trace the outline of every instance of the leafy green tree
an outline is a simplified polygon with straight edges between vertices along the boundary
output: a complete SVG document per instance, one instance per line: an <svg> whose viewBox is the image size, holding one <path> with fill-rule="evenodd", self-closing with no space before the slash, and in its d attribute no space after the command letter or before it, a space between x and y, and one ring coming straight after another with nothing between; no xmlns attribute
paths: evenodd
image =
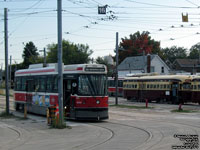
<svg viewBox="0 0 200 150"><path fill-rule="evenodd" d="M198 43L194 45L190 48L190 52L188 58L193 59L198 59L200 54L200 43Z"/></svg>
<svg viewBox="0 0 200 150"><path fill-rule="evenodd" d="M107 60L105 60L102 56L101 58L100 56L96 58L96 63L98 64L102 64L107 65L108 64Z"/></svg>
<svg viewBox="0 0 200 150"><path fill-rule="evenodd" d="M149 37L149 32L147 31L143 31L141 34L139 31L133 34L130 34L129 38L125 37L126 38L122 38L122 42L120 43L119 50L119 64L121 62L127 57L141 55L144 53L147 54L157 54L162 57L162 54L160 50L160 42L156 41L153 38L152 40L150 35ZM120 49L124 49L122 50L120 50Z"/></svg>
<svg viewBox="0 0 200 150"><path fill-rule="evenodd" d="M163 48L162 50L164 59L170 61L172 64L175 60L176 59L182 59L187 58L187 49L183 47L182 47L173 46L169 48L167 47L168 48Z"/></svg>
<svg viewBox="0 0 200 150"><path fill-rule="evenodd" d="M77 64L88 63L90 61L90 57L88 57L92 54L92 50L90 50L88 45L78 44L74 44L69 42L69 41L64 40L62 41L63 47L63 63L66 64ZM48 50L47 54L47 62L50 63L56 63L57 61L57 44L52 44L48 45Z"/></svg>
<svg viewBox="0 0 200 150"><path fill-rule="evenodd" d="M108 76L112 76L114 70L113 69L114 65L113 67L113 64L109 64L108 60L103 57L97 57L95 62L98 64L103 64L107 66L108 73L107 74Z"/></svg>
<svg viewBox="0 0 200 150"><path fill-rule="evenodd" d="M37 49L36 47L32 41L31 41L27 43L26 42L22 56L24 60L22 64L23 67L21 68L28 68L29 65L35 63L36 63L37 58L39 55L38 51L37 53Z"/></svg>

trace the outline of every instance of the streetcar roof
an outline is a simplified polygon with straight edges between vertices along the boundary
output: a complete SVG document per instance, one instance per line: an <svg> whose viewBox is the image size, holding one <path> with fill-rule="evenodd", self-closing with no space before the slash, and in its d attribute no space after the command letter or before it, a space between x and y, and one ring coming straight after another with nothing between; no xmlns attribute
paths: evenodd
<svg viewBox="0 0 200 150"><path fill-rule="evenodd" d="M108 80L115 80L115 77L108 77ZM124 77L118 77L118 80L124 80Z"/></svg>
<svg viewBox="0 0 200 150"><path fill-rule="evenodd" d="M192 76L182 75L156 75L154 76L148 76L134 77L126 77L125 80L169 80L184 81L190 81L192 80Z"/></svg>
<svg viewBox="0 0 200 150"><path fill-rule="evenodd" d="M107 69L105 65L101 64L75 64L73 65L64 65L63 68L63 74L105 74L107 73ZM19 70L15 72L15 76L20 76L37 75L41 75L54 74L58 74L57 64L53 64L55 65L50 65L50 67L38 67L40 68L34 67L32 68Z"/></svg>
<svg viewBox="0 0 200 150"><path fill-rule="evenodd" d="M193 77L193 81L197 80L198 82L200 80L200 76L196 75L194 76Z"/></svg>

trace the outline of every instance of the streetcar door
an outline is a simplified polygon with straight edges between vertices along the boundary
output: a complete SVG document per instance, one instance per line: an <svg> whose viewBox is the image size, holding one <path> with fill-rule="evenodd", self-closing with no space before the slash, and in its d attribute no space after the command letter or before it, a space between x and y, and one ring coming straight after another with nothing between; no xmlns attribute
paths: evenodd
<svg viewBox="0 0 200 150"><path fill-rule="evenodd" d="M63 80L63 106L65 109L66 114L68 117L70 110L70 103L71 89L71 80Z"/></svg>
<svg viewBox="0 0 200 150"><path fill-rule="evenodd" d="M144 94L144 90L143 92L144 88L143 90L144 86L143 82L142 82L140 83L139 83L138 96L138 100L140 101L144 101L145 97Z"/></svg>
<svg viewBox="0 0 200 150"><path fill-rule="evenodd" d="M179 87L177 82L174 82L172 85L172 103L178 103L178 87Z"/></svg>
<svg viewBox="0 0 200 150"><path fill-rule="evenodd" d="M71 80L71 96L72 94L70 101L70 116L71 118L75 118L76 114L75 113L75 107L74 109L75 105L75 102L76 98L75 94L77 94L77 84L76 80Z"/></svg>
<svg viewBox="0 0 200 150"><path fill-rule="evenodd" d="M64 106L67 117L74 118L75 116L75 108L74 110L75 104L75 98L74 94L76 94L76 90L77 86L76 80L69 79L65 79L63 82L63 92L64 90L63 94L64 92L63 97L64 95L63 106Z"/></svg>

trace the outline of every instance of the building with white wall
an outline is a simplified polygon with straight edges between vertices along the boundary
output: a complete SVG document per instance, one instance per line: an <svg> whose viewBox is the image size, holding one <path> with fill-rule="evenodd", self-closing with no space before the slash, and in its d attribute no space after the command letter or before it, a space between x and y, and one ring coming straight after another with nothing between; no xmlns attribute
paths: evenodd
<svg viewBox="0 0 200 150"><path fill-rule="evenodd" d="M118 73L119 77L122 77L127 75L128 74L134 74L147 73L147 56L135 56L133 57L128 57L121 62L122 63L118 65ZM159 74L169 74L170 70L170 69L164 61L157 55L150 55L150 72L157 72Z"/></svg>

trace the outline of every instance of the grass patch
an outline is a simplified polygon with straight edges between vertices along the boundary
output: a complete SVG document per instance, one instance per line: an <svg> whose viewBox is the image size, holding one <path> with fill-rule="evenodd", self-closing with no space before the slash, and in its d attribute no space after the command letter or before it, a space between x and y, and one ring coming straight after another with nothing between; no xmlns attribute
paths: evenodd
<svg viewBox="0 0 200 150"><path fill-rule="evenodd" d="M17 120L21 120L21 121L30 119L28 118L27 118L15 116Z"/></svg>
<svg viewBox="0 0 200 150"><path fill-rule="evenodd" d="M171 110L171 112L180 113L192 113L197 112L199 111L193 110L182 110L174 109L176 110Z"/></svg>
<svg viewBox="0 0 200 150"><path fill-rule="evenodd" d="M61 125L58 121L60 120L53 119L51 124L50 125L51 130L52 129L56 129L54 128L59 129L65 129L66 128L70 129L73 127L67 126L65 122L62 124Z"/></svg>
<svg viewBox="0 0 200 150"><path fill-rule="evenodd" d="M13 115L12 113L8 114L4 111L5 112L1 112L0 114L0 118L7 119L14 119L12 118L19 120L27 120L28 118L21 117Z"/></svg>
<svg viewBox="0 0 200 150"><path fill-rule="evenodd" d="M146 106L140 106L126 105L109 105L109 107L117 107L122 108L135 109L151 109L154 107L150 107L146 108Z"/></svg>
<svg viewBox="0 0 200 150"><path fill-rule="evenodd" d="M0 118L6 118L4 119L10 118L14 118L15 116L11 113L7 114L6 111L0 113Z"/></svg>
<svg viewBox="0 0 200 150"><path fill-rule="evenodd" d="M2 96L6 96L6 94L0 94ZM9 94L10 97L13 97L13 95Z"/></svg>

